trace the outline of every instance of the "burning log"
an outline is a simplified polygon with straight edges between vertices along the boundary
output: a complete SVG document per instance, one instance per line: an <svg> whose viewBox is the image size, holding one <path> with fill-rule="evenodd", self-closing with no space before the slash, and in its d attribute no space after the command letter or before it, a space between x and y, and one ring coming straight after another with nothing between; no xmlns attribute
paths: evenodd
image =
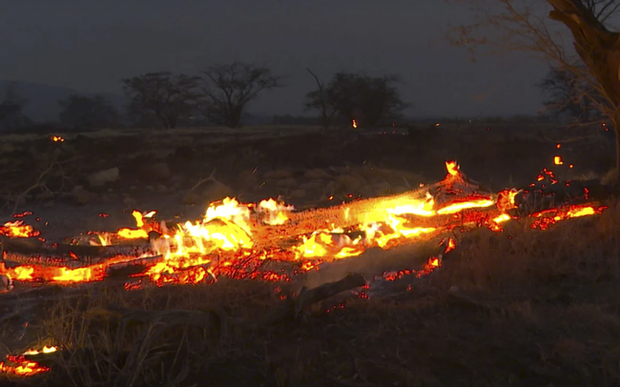
<svg viewBox="0 0 620 387"><path fill-rule="evenodd" d="M516 208L509 213L520 216L528 216L543 211L561 206L577 204L582 204L587 202L604 200L614 193L613 189L602 185L599 180L577 181L568 181L561 182L557 179L552 171L545 168L539 174L536 182L520 189L514 200Z"/></svg>
<svg viewBox="0 0 620 387"><path fill-rule="evenodd" d="M466 208L476 208L476 213L485 213L488 217L500 214L495 206L496 195L469 179L459 170L455 162L446 162L448 174L444 180L430 186L396 195L357 200L352 202L327 208L315 209L288 214L288 222L282 225L255 227L252 231L258 241L267 247L275 240L282 240L324 229L345 229L362 224L380 223L386 221L386 215L393 215L405 218L416 227L426 228L441 227L464 221L467 217ZM465 216L455 218L455 213L465 213Z"/></svg>

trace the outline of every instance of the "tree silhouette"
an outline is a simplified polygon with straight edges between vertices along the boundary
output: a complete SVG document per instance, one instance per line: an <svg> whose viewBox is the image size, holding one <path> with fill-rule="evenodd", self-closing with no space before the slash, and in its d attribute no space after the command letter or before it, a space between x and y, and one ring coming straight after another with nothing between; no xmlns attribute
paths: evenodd
<svg viewBox="0 0 620 387"><path fill-rule="evenodd" d="M127 107L129 116L138 119L148 118L159 121L164 128L175 128L180 119L189 117L195 112L201 101L201 94L198 88L200 78L183 74L174 75L169 72L156 72L130 78L123 80L125 93L130 101Z"/></svg>
<svg viewBox="0 0 620 387"><path fill-rule="evenodd" d="M204 101L201 110L204 116L214 123L233 128L240 126L242 116L248 103L257 98L260 92L281 86L281 78L273 75L270 69L245 62L235 62L231 64L220 64L209 67L202 73L204 81L203 85Z"/></svg>
<svg viewBox="0 0 620 387"><path fill-rule="evenodd" d="M321 86L316 90L309 92L306 97L306 108L310 110L319 110L322 116L330 119L334 113L350 122L354 119L359 125L374 126L381 123L399 117L401 112L409 105L402 101L399 91L395 84L401 80L395 76L371 77L364 74L348 73L336 73L326 87Z"/></svg>
<svg viewBox="0 0 620 387"><path fill-rule="evenodd" d="M568 113L576 122L583 123L589 123L595 118L599 118L600 112L598 109L602 96L586 82L580 77L570 70L558 68L552 68L543 80L537 85L551 98L544 102L547 109L556 117L564 113Z"/></svg>
<svg viewBox="0 0 620 387"><path fill-rule="evenodd" d="M582 82L588 84L595 93L595 97L590 99L597 102L597 108L611 119L615 132L616 162L617 178L620 182L620 80L618 75L620 67L620 33L616 32L613 15L620 9L620 1L613 0L459 0L474 6L477 18L472 24L459 26L452 28L449 37L453 44L467 46L472 54L475 47L482 45L491 48L492 53L507 51L521 51L544 60L556 67L572 72ZM564 43L569 39L573 42L572 47ZM584 65L576 65L579 61ZM601 95L600 101L596 96Z"/></svg>

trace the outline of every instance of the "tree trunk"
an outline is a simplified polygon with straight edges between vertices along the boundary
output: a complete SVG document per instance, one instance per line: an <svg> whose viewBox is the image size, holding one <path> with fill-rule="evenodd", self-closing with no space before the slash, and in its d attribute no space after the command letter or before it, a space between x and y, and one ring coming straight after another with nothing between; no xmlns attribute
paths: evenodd
<svg viewBox="0 0 620 387"><path fill-rule="evenodd" d="M612 123L614 128L615 135L616 161L616 175L615 186L620 188L620 110L617 109L612 119Z"/></svg>
<svg viewBox="0 0 620 387"><path fill-rule="evenodd" d="M615 113L610 117L613 123L616 136L616 178L620 181L620 129L620 79L620 34L608 30L604 26L580 0L547 0L549 4L553 6L554 10L550 12L549 17L554 20L560 21L569 28L574 38L574 46L577 52L601 86L605 97Z"/></svg>

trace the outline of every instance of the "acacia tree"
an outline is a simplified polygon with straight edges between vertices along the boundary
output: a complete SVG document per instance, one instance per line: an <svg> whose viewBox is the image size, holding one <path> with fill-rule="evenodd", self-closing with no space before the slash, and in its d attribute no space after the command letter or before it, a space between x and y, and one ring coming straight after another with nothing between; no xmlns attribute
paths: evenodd
<svg viewBox="0 0 620 387"><path fill-rule="evenodd" d="M182 74L174 75L169 72L156 72L130 78L123 80L125 94L129 99L127 110L130 116L136 118L149 118L160 122L163 127L168 129L176 127L180 119L187 118L196 110L201 101L201 94L199 90L200 77Z"/></svg>
<svg viewBox="0 0 620 387"><path fill-rule="evenodd" d="M491 48L491 52L511 50L523 51L548 62L551 66L570 72L589 85L594 92L603 97L599 99L593 98L599 110L610 118L615 131L616 163L616 177L620 180L620 36L613 25L613 16L620 7L618 0L455 0L470 4L478 18L475 23L465 26L459 26L452 29L449 37L453 44L468 46L473 53L473 48L481 44Z"/></svg>
<svg viewBox="0 0 620 387"><path fill-rule="evenodd" d="M547 109L556 117L564 113L568 113L577 123L592 123L595 119L600 118L600 112L597 107L601 102L601 97L588 83L584 82L582 78L567 70L559 68L552 68L545 77L538 85L548 96L550 99L544 102Z"/></svg>
<svg viewBox="0 0 620 387"><path fill-rule="evenodd" d="M319 89L308 93L306 97L306 108L320 111L322 116L327 115L330 121L334 114L349 121L355 119L359 124L369 126L377 125L381 120L390 120L399 116L401 111L408 105L402 101L399 91L395 85L400 79L395 76L371 77L362 73L336 73L326 87L319 85Z"/></svg>
<svg viewBox="0 0 620 387"><path fill-rule="evenodd" d="M222 64L211 66L203 71L203 86L204 100L201 111L206 118L215 123L233 128L239 126L244 112L249 102L256 99L260 92L282 86L280 77L273 75L271 69L244 62L234 62L230 64Z"/></svg>
<svg viewBox="0 0 620 387"><path fill-rule="evenodd" d="M88 129L97 129L117 126L120 123L118 111L105 97L98 95L92 97L74 94L67 98L58 102L62 109L59 116L61 124L75 128Z"/></svg>

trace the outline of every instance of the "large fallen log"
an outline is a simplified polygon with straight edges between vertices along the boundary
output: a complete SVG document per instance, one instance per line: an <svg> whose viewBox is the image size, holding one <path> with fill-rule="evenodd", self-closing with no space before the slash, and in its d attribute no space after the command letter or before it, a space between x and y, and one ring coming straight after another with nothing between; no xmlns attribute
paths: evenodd
<svg viewBox="0 0 620 387"><path fill-rule="evenodd" d="M497 200L497 196L468 178L457 169L453 169L443 181L429 186L395 195L364 199L329 207L290 213L288 221L284 225L270 226L258 223L252 228L252 236L260 247L282 246L282 241L319 230L332 229L347 229L358 225L385 222L391 213L407 219L410 227L437 228L447 226L454 226L478 219L494 217L501 213L494 204ZM467 202L487 202L485 206L469 210L451 211L441 212L451 205Z"/></svg>

